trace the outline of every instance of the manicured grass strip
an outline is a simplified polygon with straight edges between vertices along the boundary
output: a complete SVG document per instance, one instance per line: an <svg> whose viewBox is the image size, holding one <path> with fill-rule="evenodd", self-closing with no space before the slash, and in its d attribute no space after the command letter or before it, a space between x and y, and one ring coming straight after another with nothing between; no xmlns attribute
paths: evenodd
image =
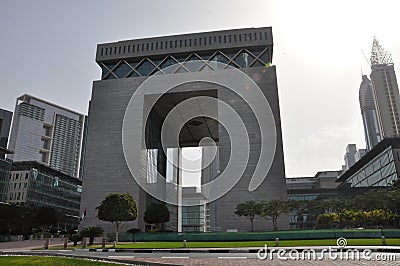
<svg viewBox="0 0 400 266"><path fill-rule="evenodd" d="M25 265L36 266L55 266L53 265L62 266L102 266L119 265L119 264L99 262L100 261L92 261L79 259L52 257L27 256L0 256L0 265L27 266Z"/></svg>

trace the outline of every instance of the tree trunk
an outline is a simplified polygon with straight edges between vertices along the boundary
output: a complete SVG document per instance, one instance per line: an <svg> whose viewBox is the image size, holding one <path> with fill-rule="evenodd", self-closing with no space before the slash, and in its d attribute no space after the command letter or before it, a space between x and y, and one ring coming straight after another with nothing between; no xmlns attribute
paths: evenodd
<svg viewBox="0 0 400 266"><path fill-rule="evenodd" d="M277 229L276 222L276 218L273 218L272 220L273 226L273 230L276 231Z"/></svg>
<svg viewBox="0 0 400 266"><path fill-rule="evenodd" d="M115 225L116 225L116 243L118 243L118 234L119 224L117 221Z"/></svg>
<svg viewBox="0 0 400 266"><path fill-rule="evenodd" d="M251 221L251 232L254 232L254 221L253 220L249 220Z"/></svg>

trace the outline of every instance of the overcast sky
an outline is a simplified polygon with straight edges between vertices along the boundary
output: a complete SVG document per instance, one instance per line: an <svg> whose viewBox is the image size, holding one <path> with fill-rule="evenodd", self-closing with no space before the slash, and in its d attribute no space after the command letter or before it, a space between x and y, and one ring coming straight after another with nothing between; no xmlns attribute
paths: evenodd
<svg viewBox="0 0 400 266"><path fill-rule="evenodd" d="M91 93L92 81L100 79L100 69L95 62L96 45L99 43L154 36L248 27L272 26L274 38L274 55L273 62L277 67L286 171L288 177L301 176L313 176L317 171L341 169L346 144L355 142L360 149L365 147L362 123L358 99L358 91L361 80L361 71L369 75L368 65L361 52L362 48L369 59L373 36L377 37L381 44L392 53L396 71L399 75L400 55L400 35L398 30L400 23L400 1L394 0L364 1L278 0L274 1L204 0L199 1L179 0L113 1L94 0L88 1L40 1L0 0L0 108L13 110L16 98L25 92L86 114Z"/></svg>

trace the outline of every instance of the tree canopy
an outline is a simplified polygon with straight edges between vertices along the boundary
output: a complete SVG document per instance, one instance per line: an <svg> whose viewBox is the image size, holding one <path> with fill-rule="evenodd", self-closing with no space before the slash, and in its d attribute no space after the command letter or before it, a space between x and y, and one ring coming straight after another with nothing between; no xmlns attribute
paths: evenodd
<svg viewBox="0 0 400 266"><path fill-rule="evenodd" d="M111 193L102 201L101 205L96 208L98 211L98 218L101 220L110 222L115 225L116 238L117 243L118 241L118 229L121 223L127 221L134 221L137 217L137 208L136 203L132 196L128 194L115 193Z"/></svg>
<svg viewBox="0 0 400 266"><path fill-rule="evenodd" d="M144 220L146 223L153 224L162 224L168 222L170 219L170 213L168 209L164 204L152 203L146 209L144 216Z"/></svg>
<svg viewBox="0 0 400 266"><path fill-rule="evenodd" d="M248 202L239 203L236 207L236 209L234 213L240 217L243 216L247 218L250 221L251 225L251 231L254 231L254 219L256 215L260 215L261 213L262 208L261 204L254 201L246 201Z"/></svg>

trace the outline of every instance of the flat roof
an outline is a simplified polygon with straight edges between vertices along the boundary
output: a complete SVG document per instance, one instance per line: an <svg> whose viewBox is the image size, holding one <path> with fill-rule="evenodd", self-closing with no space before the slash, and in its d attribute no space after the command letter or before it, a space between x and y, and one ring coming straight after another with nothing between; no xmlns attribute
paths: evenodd
<svg viewBox="0 0 400 266"><path fill-rule="evenodd" d="M36 161L22 161L20 162L13 162L11 171L23 171L30 170L33 168L37 169L39 172L47 174L58 177L65 181L68 181L77 185L82 185L82 180L64 173L58 170L52 168L44 164L40 163Z"/></svg>
<svg viewBox="0 0 400 266"><path fill-rule="evenodd" d="M27 102L32 99L39 101L52 106L56 107L65 111L66 111L70 112L79 116L84 116L84 114L80 113L62 106L60 105L55 104L37 97L27 94L25 94L21 96L16 99L22 101Z"/></svg>

